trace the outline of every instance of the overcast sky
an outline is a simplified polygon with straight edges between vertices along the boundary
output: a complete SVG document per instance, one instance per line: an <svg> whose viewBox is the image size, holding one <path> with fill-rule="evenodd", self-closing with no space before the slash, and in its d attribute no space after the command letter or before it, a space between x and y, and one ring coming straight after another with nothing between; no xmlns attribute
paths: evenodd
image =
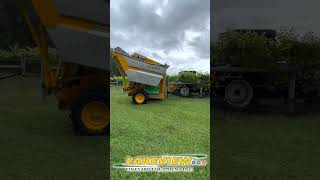
<svg viewBox="0 0 320 180"><path fill-rule="evenodd" d="M219 33L221 33L228 29L238 28L251 29L249 28L258 29L274 29L279 31L281 27L292 27L296 33L304 33L312 31L320 36L319 11L320 0L308 0L304 1L300 0L229 0L214 0L212 3L212 12L214 12L214 18L210 21L214 24L211 37L213 40L217 39Z"/></svg>
<svg viewBox="0 0 320 180"><path fill-rule="evenodd" d="M210 66L210 4L210 0L121 0L111 0L110 8L111 34L110 40L112 48L119 47L131 54L131 53L136 52L140 54L151 58L162 63L166 63L170 65L168 72L170 74L176 73L182 70L193 70L205 72L209 72Z"/></svg>

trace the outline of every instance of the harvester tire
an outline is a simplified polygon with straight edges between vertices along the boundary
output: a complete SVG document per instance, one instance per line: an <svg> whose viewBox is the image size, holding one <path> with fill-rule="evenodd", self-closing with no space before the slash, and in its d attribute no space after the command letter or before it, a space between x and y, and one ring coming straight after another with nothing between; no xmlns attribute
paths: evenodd
<svg viewBox="0 0 320 180"><path fill-rule="evenodd" d="M132 100L134 104L144 104L146 103L148 99L148 95L144 90L140 89L136 91L132 96Z"/></svg>
<svg viewBox="0 0 320 180"><path fill-rule="evenodd" d="M76 131L80 135L107 135L110 129L109 110L109 104L108 95L104 92L90 92L80 97L73 106L71 112L71 117L73 125Z"/></svg>

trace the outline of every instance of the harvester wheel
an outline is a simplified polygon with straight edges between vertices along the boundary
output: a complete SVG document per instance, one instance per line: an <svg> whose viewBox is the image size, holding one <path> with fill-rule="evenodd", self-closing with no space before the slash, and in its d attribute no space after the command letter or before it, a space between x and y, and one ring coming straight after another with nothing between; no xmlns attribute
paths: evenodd
<svg viewBox="0 0 320 180"><path fill-rule="evenodd" d="M184 97L188 96L190 92L188 87L186 86L184 86L180 88L179 93L180 95Z"/></svg>
<svg viewBox="0 0 320 180"><path fill-rule="evenodd" d="M92 92L80 97L74 105L72 109L71 116L73 124L77 132L81 135L106 135L109 130L109 104L108 97L106 93Z"/></svg>
<svg viewBox="0 0 320 180"><path fill-rule="evenodd" d="M143 90L138 90L133 94L132 99L133 103L136 104L142 104L146 103L146 102L148 98L147 93Z"/></svg>

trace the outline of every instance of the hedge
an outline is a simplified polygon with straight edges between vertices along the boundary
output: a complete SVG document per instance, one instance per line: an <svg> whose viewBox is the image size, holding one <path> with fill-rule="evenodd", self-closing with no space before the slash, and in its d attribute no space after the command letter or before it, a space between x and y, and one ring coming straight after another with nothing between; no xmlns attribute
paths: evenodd
<svg viewBox="0 0 320 180"><path fill-rule="evenodd" d="M21 48L16 45L12 46L7 50L0 49L0 60L3 59L3 60L16 59L27 58L36 59L40 58L39 52L37 48L35 47L32 48L30 47ZM58 63L59 59L57 52L57 50L53 48L48 48L49 55L51 62L55 64Z"/></svg>
<svg viewBox="0 0 320 180"><path fill-rule="evenodd" d="M181 72L178 74L169 76L169 82L173 82L178 83L178 82L183 83L191 83L195 84L199 89L201 85L204 89L205 90L209 90L210 76L210 74L208 73L196 72L198 73L185 72Z"/></svg>
<svg viewBox="0 0 320 180"><path fill-rule="evenodd" d="M320 67L320 38L311 32L299 35L295 33L292 28L282 28L274 40L258 34L254 32L250 32L242 33L233 31L229 31L222 35L217 43L213 44L212 48L213 60L215 62L219 58L223 59L233 65L251 68L261 68L270 69L275 67L279 61L286 62L289 66L298 67L299 70L308 69L312 69Z"/></svg>
<svg viewBox="0 0 320 180"><path fill-rule="evenodd" d="M242 33L233 31L229 31L223 34L217 42L213 44L211 50L213 63L215 63L217 59L221 59L232 65L248 68L260 68L271 71L278 67L280 62L287 65L296 71L298 79L305 81L320 81L320 75L319 71L320 65L320 37L316 36L314 33L310 32L303 34L299 34L295 33L293 28L283 27L278 33L275 39L268 38L263 35L259 35L255 32L250 32Z"/></svg>

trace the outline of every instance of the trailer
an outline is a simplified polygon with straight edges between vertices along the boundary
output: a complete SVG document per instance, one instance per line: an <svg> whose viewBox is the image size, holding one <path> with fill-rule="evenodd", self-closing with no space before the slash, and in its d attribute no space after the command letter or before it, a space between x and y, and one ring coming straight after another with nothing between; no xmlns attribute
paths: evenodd
<svg viewBox="0 0 320 180"><path fill-rule="evenodd" d="M299 67L294 64L287 63L287 61L277 59L271 69L262 67L257 68L251 67L245 67L233 64L230 60L230 55L226 54L222 57L217 54L216 58L211 68L212 72L212 85L213 89L212 94L217 99L223 98L225 102L229 104L233 107L244 108L250 105L253 101L263 103L263 99L279 99L277 100L287 99L284 101L288 106L287 110L291 113L295 112L295 108L296 100L303 101L308 101L317 97L319 97L320 89L319 83L315 82L309 82L307 78L300 74ZM259 35L263 35L271 40L275 40L276 31L272 30L238 29L233 31L241 32L237 35L248 32L254 32ZM228 52L227 48L224 52Z"/></svg>
<svg viewBox="0 0 320 180"><path fill-rule="evenodd" d="M292 28L296 33L301 34L312 32L316 35L320 36L320 25L316 23L318 11L319 1L315 0L306 1L292 0L279 0L275 1L253 0L247 0L241 1L231 0L227 2L221 0L217 0L211 3L212 10L215 14L212 21L211 41L214 43L218 41L221 34L227 31L240 30L248 31L263 32L272 36L275 36L274 32L278 32L283 28ZM214 63L211 64L212 84L213 89L211 92L214 97L221 97L229 104L234 107L247 107L257 97L265 97L284 98L288 105L288 109L291 113L295 111L295 107L296 98L305 97L315 97L316 92L308 92L307 96L301 89L302 82L298 80L296 71L298 67L292 67L279 61L279 67L275 69L271 72L264 69L245 68L233 66L225 63L219 59L215 59ZM279 83L279 77L281 80Z"/></svg>
<svg viewBox="0 0 320 180"><path fill-rule="evenodd" d="M137 53L130 55L119 47L118 47L113 50L112 55L112 59L118 63L119 70L123 79L123 90L127 92L128 96L131 96L133 103L138 104L143 104L152 99L164 100L167 96L167 90L168 80L166 72L169 67L167 64L161 64L151 59L141 55Z"/></svg>
<svg viewBox="0 0 320 180"><path fill-rule="evenodd" d="M183 80L179 79L181 80L176 80L169 82L169 91L171 94L183 97L188 97L195 94L201 97L208 95L209 95L209 89L206 85L205 88L201 82L192 82ZM195 71L182 71L178 73L180 74L183 73L190 73L195 75L198 73ZM209 85L209 82L205 82L208 83Z"/></svg>
<svg viewBox="0 0 320 180"><path fill-rule="evenodd" d="M43 93L46 96L51 94L55 96L58 102L59 109L70 111L70 115L75 131L82 135L98 135L107 134L109 127L109 57L109 15L107 14L109 2L101 0L84 1L70 0L38 0L26 1L18 0L17 4L21 12L32 35L33 39L39 50L41 58L42 74L42 78L41 82ZM49 45L55 47L58 51L61 61L56 72L53 71L48 52Z"/></svg>

